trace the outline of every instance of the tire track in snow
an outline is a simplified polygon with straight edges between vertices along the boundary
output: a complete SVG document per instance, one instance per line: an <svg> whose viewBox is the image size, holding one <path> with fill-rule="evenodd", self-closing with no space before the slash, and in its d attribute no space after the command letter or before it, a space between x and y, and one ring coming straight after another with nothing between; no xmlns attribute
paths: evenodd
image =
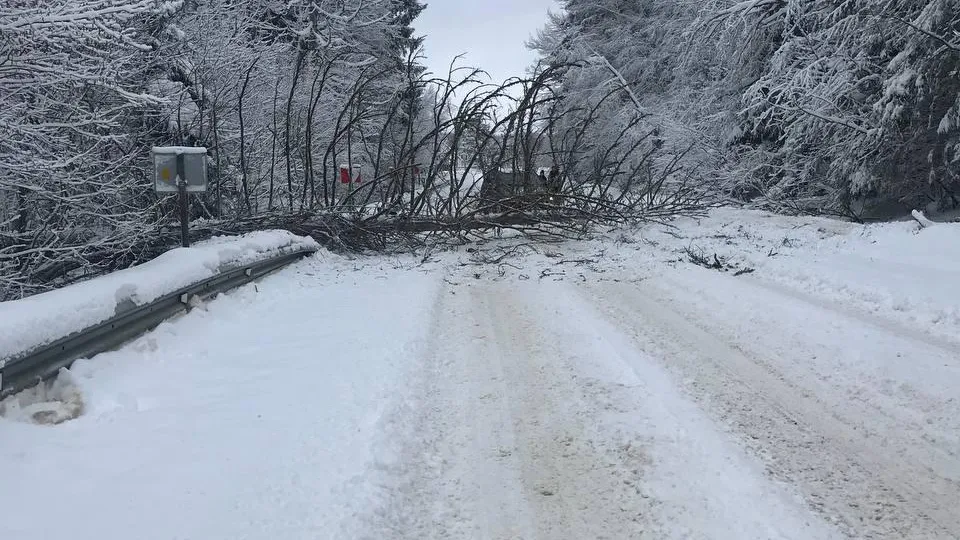
<svg viewBox="0 0 960 540"><path fill-rule="evenodd" d="M414 437L402 443L401 457L406 471L393 470L383 484L396 486L389 501L369 513L367 538L528 539L640 538L649 525L644 518L651 502L638 493L644 458L642 446L631 440L598 436L595 429L598 393L589 380L585 391L554 344L556 340L537 323L538 312L517 298L517 292L491 283L446 289L435 308L430 352L425 361L419 418L415 420Z"/></svg>
<svg viewBox="0 0 960 540"><path fill-rule="evenodd" d="M840 535L801 505L792 489L770 482L756 464L722 434L694 403L681 396L665 370L616 326L610 323L567 282L500 288L504 295L496 304L504 307L498 319L521 330L520 336L539 335L551 339L548 351L576 383L583 399L570 412L583 417L590 446L602 451L585 454L586 461L597 461L584 469L598 475L579 473L571 474L569 462L560 467L579 485L597 490L585 499L594 503L583 508L587 516L608 508L606 516L562 538L710 538L714 539L835 538ZM638 515L633 532L622 526L622 517ZM621 525L599 530L596 524L605 522ZM535 332L526 331L523 320L537 328ZM613 507L629 513L608 512ZM604 467L613 467L608 476Z"/></svg>
<svg viewBox="0 0 960 540"><path fill-rule="evenodd" d="M960 518L955 511L959 501L956 485L929 474L868 443L857 430L839 420L830 408L783 376L769 371L738 347L706 331L673 310L657 291L648 286L605 284L589 288L588 297L616 324L632 336L639 347L657 355L690 395L723 424L727 424L766 465L772 475L802 488L808 504L839 526L850 537L877 538L951 538L960 530Z"/></svg>
<svg viewBox="0 0 960 540"><path fill-rule="evenodd" d="M941 482L948 493L960 493L960 386L960 347L925 333L827 301L822 301L791 289L753 279L730 281L726 276L714 275L727 285L719 297L734 291L741 313L760 297L780 308L767 319L785 322L776 351L768 347L771 341L760 339L757 343L741 342L755 361L803 386L803 392L815 394L838 419L881 447L881 451L899 461L905 461L932 477L932 482ZM855 347L867 361L850 360L850 351L837 350L835 333L852 337L863 336ZM732 335L721 323L730 316L699 319L699 326L711 325L721 334ZM669 297L688 285L671 277L663 293ZM807 361L795 351L812 352L814 361ZM809 320L801 320L795 314L807 312ZM790 334L803 334L803 344ZM684 308L697 310L688 303Z"/></svg>
<svg viewBox="0 0 960 540"><path fill-rule="evenodd" d="M521 487L520 465L512 450L516 447L500 351L488 317L478 317L471 289L446 287L437 297L433 307L430 341L416 392L419 403L411 418L401 416L411 411L402 411L396 421L414 424L400 445L398 466L383 483L395 486L384 505L371 511L366 538L418 539L431 538L446 539L487 538L494 540L534 537L528 502Z"/></svg>
<svg viewBox="0 0 960 540"><path fill-rule="evenodd" d="M435 307L431 352L426 360L419 419L400 461L407 466L387 508L373 509L374 520L382 521L368 537L531 539L639 538L644 539L681 538L704 539L833 538L836 534L797 503L790 490L774 484L692 404L677 393L665 372L565 283L511 285L480 283L446 290Z"/></svg>
<svg viewBox="0 0 960 540"><path fill-rule="evenodd" d="M652 500L641 495L642 472L649 460L643 442L629 433L617 438L598 429L604 423L601 416L616 408L599 381L583 377L570 363L572 359L561 337L542 322L557 315L532 303L534 298L513 287L492 286L479 291L477 307L485 305L497 344L509 344L503 357L504 375L509 383L517 455L521 465L523 487L533 511L537 538L552 539L617 538L637 537L651 527ZM549 291L535 287L541 296Z"/></svg>
<svg viewBox="0 0 960 540"><path fill-rule="evenodd" d="M801 394L814 396L837 420L853 431L877 452L918 471L917 475L937 497L960 500L960 350L888 321L878 321L859 313L847 313L840 306L823 306L815 300L764 287L749 280L735 280L721 274L700 271L696 274L681 274L668 277L663 285L652 288L667 302L685 298L675 305L706 331L725 336L769 372L791 381ZM708 313L700 312L696 304L705 301L716 306ZM697 284L683 278L695 277Z"/></svg>

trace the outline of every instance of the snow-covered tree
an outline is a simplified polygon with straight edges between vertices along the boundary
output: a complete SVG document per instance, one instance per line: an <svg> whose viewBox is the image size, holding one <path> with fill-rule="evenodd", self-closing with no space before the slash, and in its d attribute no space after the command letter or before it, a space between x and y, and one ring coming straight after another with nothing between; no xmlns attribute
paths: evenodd
<svg viewBox="0 0 960 540"><path fill-rule="evenodd" d="M735 0L601 1L565 0L565 13L557 14L532 44L548 63L573 65L564 70L557 86L570 103L604 103L590 117L602 133L612 133L639 112L667 146L694 147L685 157L715 179L715 190L787 210L839 213L856 217L876 206L898 205L901 212L922 205L956 206L958 202L957 152L958 108L958 35L960 8L957 0Z"/></svg>
<svg viewBox="0 0 960 540"><path fill-rule="evenodd" d="M151 127L141 114L162 101L145 90L145 81L156 66L156 53L162 49L162 29L180 8L180 2L99 0L14 0L0 4L0 268L20 267L21 282L6 281L6 289L29 291L33 283L84 264L95 256L88 253L98 240L128 233L132 224L147 222L156 199L149 196L142 151L138 147ZM70 261L68 246L86 246L87 254Z"/></svg>
<svg viewBox="0 0 960 540"><path fill-rule="evenodd" d="M53 278L66 279L137 260L139 247L172 217L173 205L152 193L149 147L170 144L203 145L209 149L210 192L195 200L194 216L227 218L267 211L296 211L333 202L334 172L340 160L356 155L380 133L407 81L408 60L419 43L411 24L423 6L415 0L345 0L337 3L315 0L11 0L0 4L0 265L5 276L17 274L3 283L2 295L25 294Z"/></svg>

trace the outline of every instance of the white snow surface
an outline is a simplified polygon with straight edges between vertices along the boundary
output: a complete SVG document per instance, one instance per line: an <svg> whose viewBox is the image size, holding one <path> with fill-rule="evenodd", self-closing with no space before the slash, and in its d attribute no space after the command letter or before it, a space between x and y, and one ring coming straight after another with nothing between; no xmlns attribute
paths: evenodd
<svg viewBox="0 0 960 540"><path fill-rule="evenodd" d="M912 221L867 225L858 225L821 218L789 218L766 213L720 209L691 229L692 222L680 222L683 240L663 235L662 229L639 233L637 237L674 244L673 252L678 253L678 244L715 253L736 265L757 270L747 278L771 286L782 286L795 295L808 295L821 302L903 325L908 328L960 344L960 223L944 223L925 228Z"/></svg>
<svg viewBox="0 0 960 540"><path fill-rule="evenodd" d="M14 301L0 302L0 360L15 356L111 318L116 314L119 305L131 302L136 305L142 305L187 286L213 276L224 270L293 251L318 249L318 245L313 239L296 236L286 231L274 230L255 232L240 236L221 236L197 243L193 247L173 249L146 263L59 289Z"/></svg>
<svg viewBox="0 0 960 540"><path fill-rule="evenodd" d="M207 148L203 147L168 146L170 147L154 147L150 150L155 154L207 154Z"/></svg>
<svg viewBox="0 0 960 540"><path fill-rule="evenodd" d="M864 226L817 218L795 218L723 208L703 219L605 232L585 241L539 244L514 235L402 257L347 258L323 252L199 307L122 348L75 364L48 405L23 395L0 405L0 538L203 539L337 538L580 539L594 538L711 539L955 538L960 534L960 289L960 224L941 224L921 230L916 222ZM30 423L38 411L76 411L80 417L54 426ZM687 251L722 261L724 272L692 265Z"/></svg>

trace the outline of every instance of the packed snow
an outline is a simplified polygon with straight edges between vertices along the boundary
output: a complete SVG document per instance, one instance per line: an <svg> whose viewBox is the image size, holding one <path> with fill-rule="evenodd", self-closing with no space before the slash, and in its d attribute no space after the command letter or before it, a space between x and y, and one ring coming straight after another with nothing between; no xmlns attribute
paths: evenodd
<svg viewBox="0 0 960 540"><path fill-rule="evenodd" d="M255 232L236 237L222 236L200 242L189 248L173 249L144 264L59 289L18 300L0 303L0 359L10 358L99 323L114 316L121 305L141 305L213 276L225 270L286 253L317 249L318 245L313 239L296 236L289 232L276 230Z"/></svg>
<svg viewBox="0 0 960 540"><path fill-rule="evenodd" d="M590 239L547 244L508 234L465 245L396 257L346 257L323 252L190 311L119 350L78 362L51 389L9 399L0 409L0 537L23 539L66 537L109 539L364 538L688 538L703 539L952 538L960 534L960 339L960 223L865 225L720 208L703 219L600 232ZM37 424L38 399L83 409L76 419L54 426Z"/></svg>

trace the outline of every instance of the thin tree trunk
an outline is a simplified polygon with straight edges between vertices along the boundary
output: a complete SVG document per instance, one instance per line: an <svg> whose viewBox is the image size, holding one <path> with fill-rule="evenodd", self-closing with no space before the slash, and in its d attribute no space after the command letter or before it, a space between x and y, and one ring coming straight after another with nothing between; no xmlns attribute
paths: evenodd
<svg viewBox="0 0 960 540"><path fill-rule="evenodd" d="M221 155L219 141L219 132L218 125L217 108L215 103L213 108L211 117L212 123L212 134L214 143L215 163L216 172L215 173L215 180L217 184L216 199L216 205L217 217L222 216L222 209L221 205L222 199L221 186L222 182L221 171Z"/></svg>
<svg viewBox="0 0 960 540"><path fill-rule="evenodd" d="M244 80L240 92L238 100L238 115L240 135L240 155L243 195L248 215L251 213L251 205L248 184L246 155L245 150L245 130L243 112L243 101L249 82L251 74L256 65L258 58L251 65L246 72Z"/></svg>
<svg viewBox="0 0 960 540"><path fill-rule="evenodd" d="M275 185L275 171L277 147L277 137L278 133L277 124L277 104L279 93L280 78L278 77L275 83L275 91L272 106L272 144L269 177L268 212L273 210Z"/></svg>
<svg viewBox="0 0 960 540"><path fill-rule="evenodd" d="M289 209L292 213L294 204L293 197L292 168L291 161L290 136L292 107L294 94L306 54L304 50L301 49L298 54L290 89L288 96L286 107L285 130L284 150L286 163L288 198Z"/></svg>

